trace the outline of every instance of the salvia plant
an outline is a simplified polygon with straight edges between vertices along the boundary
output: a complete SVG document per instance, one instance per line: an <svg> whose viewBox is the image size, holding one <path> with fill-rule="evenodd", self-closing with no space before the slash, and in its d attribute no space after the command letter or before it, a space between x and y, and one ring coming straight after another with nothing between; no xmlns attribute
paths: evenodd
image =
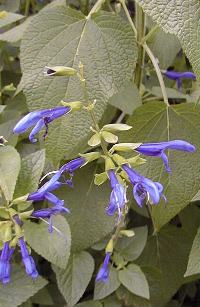
<svg viewBox="0 0 200 307"><path fill-rule="evenodd" d="M200 94L198 82L199 74L199 19L200 3L196 0L172 1L107 1L99 0L94 4L87 1L68 3L64 1L14 1L5 0L0 7L2 71L0 113L0 307L19 306L121 306L151 307L178 306L198 306L199 298L198 275L200 271L199 225L200 215L198 206L200 181L199 170L200 161L199 154L200 110L198 105ZM18 56L20 60L21 70L18 64Z"/></svg>

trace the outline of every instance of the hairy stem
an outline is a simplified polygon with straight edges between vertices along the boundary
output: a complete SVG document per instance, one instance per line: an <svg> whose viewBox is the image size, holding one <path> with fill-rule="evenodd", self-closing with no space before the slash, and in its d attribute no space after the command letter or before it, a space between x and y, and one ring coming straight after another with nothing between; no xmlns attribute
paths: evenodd
<svg viewBox="0 0 200 307"><path fill-rule="evenodd" d="M134 80L137 87L140 91L140 87L142 82L142 72L144 63L144 59L145 53L143 48L141 44L143 39L145 35L145 14L144 14L142 9L141 8L137 3L136 5L136 19L137 39L139 47L138 54L138 59L135 72L135 80ZM130 16L129 12L128 12L125 11L126 14L129 21L128 14ZM133 25L130 22L131 26Z"/></svg>

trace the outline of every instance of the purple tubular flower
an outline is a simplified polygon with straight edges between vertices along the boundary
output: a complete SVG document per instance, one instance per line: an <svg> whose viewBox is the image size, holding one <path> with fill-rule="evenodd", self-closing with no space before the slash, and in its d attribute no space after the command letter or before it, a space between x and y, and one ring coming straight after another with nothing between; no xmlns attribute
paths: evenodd
<svg viewBox="0 0 200 307"><path fill-rule="evenodd" d="M10 248L9 243L10 242L5 242L3 246L3 247L0 258L0 279L4 285L10 282L11 265L10 262L12 256L14 251L14 248Z"/></svg>
<svg viewBox="0 0 200 307"><path fill-rule="evenodd" d="M98 282L99 281L103 281L104 283L108 282L109 276L109 264L111 253L107 252L102 266L101 267L96 277L96 281Z"/></svg>
<svg viewBox="0 0 200 307"><path fill-rule="evenodd" d="M73 160L72 160L65 164L60 168L60 171L61 173L66 172L64 171L71 173L69 174L73 174L73 172L79 168L84 164L86 163L86 162L85 158L81 157L77 158Z"/></svg>
<svg viewBox="0 0 200 307"><path fill-rule="evenodd" d="M167 172L171 172L171 170L169 166L169 163L168 158L164 151L167 149L178 150L180 151L195 152L196 149L195 146L185 141L179 140L174 140L172 141L156 143L145 143L136 148L136 151L142 154L149 156L156 156L161 157L163 161Z"/></svg>
<svg viewBox="0 0 200 307"><path fill-rule="evenodd" d="M64 213L69 213L69 210L63 206L62 206L57 205L52 208L47 208L34 211L31 215L32 217L39 218L48 218L49 220L49 232L51 233L53 231L53 227L52 218L53 216L59 214L63 212Z"/></svg>
<svg viewBox="0 0 200 307"><path fill-rule="evenodd" d="M153 205L154 204L158 204L160 200L160 197L163 197L165 201L166 200L165 196L162 194L163 190L163 185L158 182L154 182L151 180L142 176L126 164L125 163L122 167L123 169L127 174L133 186L133 196L139 207L142 207L145 199L149 197Z"/></svg>
<svg viewBox="0 0 200 307"><path fill-rule="evenodd" d="M162 73L168 78L172 80L175 80L177 84L178 89L180 90L182 85L182 79L189 79L196 80L196 75L195 77L194 73L190 72L178 72L167 70Z"/></svg>
<svg viewBox="0 0 200 307"><path fill-rule="evenodd" d="M110 170L109 169L108 174L110 181L110 183L112 190L110 197L110 202L108 208L106 209L106 213L110 216L114 215L114 214L117 210L118 214L118 219L120 219L121 218L122 210L124 206L127 201L126 196L126 191L125 187L121 184L119 182L116 175L114 170Z"/></svg>
<svg viewBox="0 0 200 307"><path fill-rule="evenodd" d="M63 106L59 106L51 109L45 109L31 112L22 118L16 125L13 130L14 133L19 134L23 133L28 129L33 126L35 126L34 127L29 136L30 141L34 143L35 142L38 140L34 138L37 133L42 129L45 127L46 129L46 133L45 131L44 137L47 135L48 131L48 124L54 120L64 115L65 114L70 112L70 107Z"/></svg>
<svg viewBox="0 0 200 307"><path fill-rule="evenodd" d="M38 277L38 273L36 268L35 263L32 257L33 256L30 256L25 242L23 237L20 237L18 241L20 246L22 258L22 260L24 264L27 275L31 276L34 280L35 279Z"/></svg>

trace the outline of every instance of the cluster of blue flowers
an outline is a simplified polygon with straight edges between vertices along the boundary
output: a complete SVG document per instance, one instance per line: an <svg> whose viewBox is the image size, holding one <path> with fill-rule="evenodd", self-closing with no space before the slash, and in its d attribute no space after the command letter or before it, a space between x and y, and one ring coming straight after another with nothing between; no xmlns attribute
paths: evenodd
<svg viewBox="0 0 200 307"><path fill-rule="evenodd" d="M135 170L131 166L125 158L121 157L123 162L118 164L114 162L106 171L106 175L110 182L111 189L110 200L106 212L108 216L112 216L116 214L118 217L117 226L125 215L127 199L126 194L127 186L126 182L130 183L133 188L133 197L140 208L148 201L152 205L158 204L161 198L166 199L163 193L163 187L161 183L155 182L141 175ZM64 185L73 187L72 178L74 172L87 163L101 157L106 157L98 152L84 154L92 156L88 159L83 155L65 164L58 170L54 174L49 181L48 181L36 191L29 194L26 200L36 202L46 200L50 202L52 206L50 207L37 210L33 210L28 218L47 219L49 224L49 233L53 231L52 217L58 214L69 213L69 209L64 206L64 200L60 199L52 192ZM80 108L80 102L74 102L74 105L69 103L64 106L60 106L50 109L45 109L31 112L21 119L14 128L13 132L19 134L23 133L33 126L33 128L29 135L30 142L37 142L35 135L39 133L42 129L45 129L44 139L48 132L48 125L54 120L70 112L74 109ZM134 149L135 152L148 156L152 156L159 157L163 160L166 171L171 172L168 159L165 150L170 149L191 152L195 152L195 147L186 141L177 140L167 142L138 144ZM0 258L0 279L4 285L10 281L11 266L10 262L16 245L9 239L4 243ZM26 272L30 276L34 279L37 278L38 274L35 263L29 251L22 231L22 234L17 238ZM109 265L112 254L112 249L106 249L106 255L103 263L96 277L96 281L100 281L107 282L109 277ZM73 75L77 74L73 68L58 67L48 68L46 74L53 75L68 74ZM178 87L180 87L180 79L184 77L192 77L188 74L186 75L169 72L165 72L165 75L172 79L177 80ZM23 222L18 214L12 216L14 223L21 229ZM69 175L69 179L62 179L65 172ZM109 152L109 157L112 161L112 152ZM124 142L124 147L128 144Z"/></svg>

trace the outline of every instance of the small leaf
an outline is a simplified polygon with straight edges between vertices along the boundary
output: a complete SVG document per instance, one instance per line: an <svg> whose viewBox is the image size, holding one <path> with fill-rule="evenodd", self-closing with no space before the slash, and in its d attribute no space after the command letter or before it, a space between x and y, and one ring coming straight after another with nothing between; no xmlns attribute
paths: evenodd
<svg viewBox="0 0 200 307"><path fill-rule="evenodd" d="M53 219L53 225L56 229L53 230L53 234L48 232L48 226L46 223L42 222L38 224L27 221L24 224L25 236L27 241L34 250L39 254L52 263L62 268L66 267L70 253L71 239L70 229L67 222L65 218L61 216L54 216Z"/></svg>
<svg viewBox="0 0 200 307"><path fill-rule="evenodd" d="M132 129L132 128L133 127L126 124L122 124L118 123L120 124L111 124L103 125L105 126L101 129L104 131L104 130L107 131L126 131Z"/></svg>
<svg viewBox="0 0 200 307"><path fill-rule="evenodd" d="M0 186L3 192L5 197L8 201L12 200L17 178L19 173L20 167L20 157L18 153L13 147L9 146L4 146L6 147L0 147Z"/></svg>
<svg viewBox="0 0 200 307"><path fill-rule="evenodd" d="M194 239L191 251L190 252L188 266L187 264L187 269L184 275L184 277L190 276L192 275L199 274L200 272L200 228L199 228L197 233Z"/></svg>
<svg viewBox="0 0 200 307"><path fill-rule="evenodd" d="M112 133L111 132L103 131L101 133L102 138L108 143L116 143L118 141L118 137Z"/></svg>
<svg viewBox="0 0 200 307"><path fill-rule="evenodd" d="M144 274L138 265L134 264L130 264L128 267L120 271L119 272L119 278L122 284L131 292L139 296L149 299L150 295L149 292L149 288L148 283Z"/></svg>
<svg viewBox="0 0 200 307"><path fill-rule="evenodd" d="M53 268L56 274L57 283L59 288L65 299L69 307L73 306L77 303L84 293L91 279L94 269L94 261L91 255L87 252L83 251L83 252L77 254L73 254L70 259L68 264L65 270L59 268L54 266Z"/></svg>
<svg viewBox="0 0 200 307"><path fill-rule="evenodd" d="M100 281L95 283L94 296L94 300L102 299L106 297L111 294L118 289L120 285L120 281L119 281L117 272L115 268L114 267L110 267L109 279L108 282L105 283Z"/></svg>
<svg viewBox="0 0 200 307"><path fill-rule="evenodd" d="M115 247L119 254L123 256L127 261L133 261L137 259L141 254L145 246L147 241L148 231L147 226L144 226L140 227L134 228L135 235L131 238L127 238L125 237L119 238L119 239Z"/></svg>
<svg viewBox="0 0 200 307"><path fill-rule="evenodd" d="M102 172L104 173L95 174L95 178L94 181L95 185L99 185L98 186L104 183L108 178L108 176L106 172Z"/></svg>
<svg viewBox="0 0 200 307"><path fill-rule="evenodd" d="M95 134L89 139L88 144L88 145L93 147L99 145L101 143L101 139L99 134L97 133Z"/></svg>
<svg viewBox="0 0 200 307"><path fill-rule="evenodd" d="M27 276L23 268L19 266L15 265L14 266L12 270L11 282L5 286L4 285L0 285L0 306L5 307L16 307L20 305L31 297L41 289L47 284L47 281L41 277L39 277L33 282L31 278Z"/></svg>

